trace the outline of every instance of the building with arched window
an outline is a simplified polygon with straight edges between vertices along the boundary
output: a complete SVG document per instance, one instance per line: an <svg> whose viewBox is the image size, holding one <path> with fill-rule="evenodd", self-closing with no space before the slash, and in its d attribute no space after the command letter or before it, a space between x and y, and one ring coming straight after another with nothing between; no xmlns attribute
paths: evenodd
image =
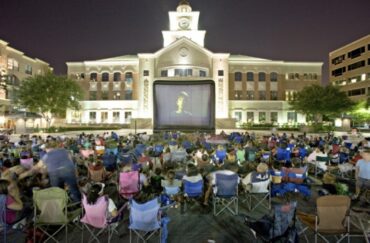
<svg viewBox="0 0 370 243"><path fill-rule="evenodd" d="M68 75L76 78L85 91L85 98L81 103L81 108L80 112L67 111L67 123L104 123L135 124L139 128L151 128L155 130L176 128L233 128L239 124L247 122L262 123L281 123L294 122L301 123L305 122L305 117L292 111L289 106L288 101L305 86L321 82L322 62L289 62L278 60L272 60L228 53L215 53L205 47L204 42L206 31L198 29L199 11L193 11L188 1L181 1L176 11L169 11L169 29L162 31L163 39L163 47L154 53L140 53L136 55L126 55L98 60L75 62L68 62ZM316 78L308 78L308 74Z"/></svg>

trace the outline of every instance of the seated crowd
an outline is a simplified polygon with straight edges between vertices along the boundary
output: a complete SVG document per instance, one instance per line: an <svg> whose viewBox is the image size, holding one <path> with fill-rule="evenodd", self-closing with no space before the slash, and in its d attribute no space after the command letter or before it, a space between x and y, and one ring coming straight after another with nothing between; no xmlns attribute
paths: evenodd
<svg viewBox="0 0 370 243"><path fill-rule="evenodd" d="M4 142L0 144L1 154L0 160L1 164L0 194L6 195L7 223L12 223L32 211L32 190L50 187L59 187L66 190L72 202L79 202L85 194L88 204L94 204L100 196L105 195L109 198L109 217L115 217L119 208L132 198L142 202L147 201L155 197L161 198L164 205L170 202L182 206L186 198L183 192L183 181L195 183L202 180L204 187L204 193L200 202L206 209L209 205L217 174L231 175L238 174L241 184L240 189L249 191L251 183L269 180L278 183L279 179L291 182L300 181L300 177L312 168L321 172L347 163L350 169L356 172L357 186L354 196L359 196L361 187L369 188L370 172L369 165L370 157L369 143L366 139L355 145L345 137L335 137L329 133L326 137L298 136L283 134L272 134L258 137L253 133L236 133L219 135L223 140L214 139L208 134L184 134L177 132L168 132L152 135L142 134L119 136L113 132L100 135L82 134L75 137L60 136L54 137L22 136L18 143ZM121 173L135 172L138 191L124 191L124 185L120 182ZM319 156L328 158L321 167L316 163ZM295 179L289 179L288 175L295 172ZM282 192L277 190L276 195Z"/></svg>

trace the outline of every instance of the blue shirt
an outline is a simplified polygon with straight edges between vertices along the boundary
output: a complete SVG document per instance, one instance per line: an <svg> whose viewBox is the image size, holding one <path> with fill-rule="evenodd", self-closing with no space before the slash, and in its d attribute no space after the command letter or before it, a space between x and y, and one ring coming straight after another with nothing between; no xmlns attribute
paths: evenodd
<svg viewBox="0 0 370 243"><path fill-rule="evenodd" d="M366 162L365 160L361 159L360 161L359 159L356 165L356 166L359 170L358 178L359 177L365 179L370 179L370 162Z"/></svg>

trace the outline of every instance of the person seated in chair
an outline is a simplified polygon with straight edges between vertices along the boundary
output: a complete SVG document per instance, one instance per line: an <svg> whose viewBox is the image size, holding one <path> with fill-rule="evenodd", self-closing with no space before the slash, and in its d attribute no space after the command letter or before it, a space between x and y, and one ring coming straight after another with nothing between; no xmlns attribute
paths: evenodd
<svg viewBox="0 0 370 243"><path fill-rule="evenodd" d="M4 179L0 179L0 195L5 195L6 197L6 202L5 200L6 206L7 211L6 209L5 219L7 224L11 224L17 220L17 212L20 212L23 208L23 204L21 199L20 198L19 190L12 185L9 181Z"/></svg>
<svg viewBox="0 0 370 243"><path fill-rule="evenodd" d="M254 183L263 182L269 180L270 180L270 176L268 172L268 166L266 163L260 162L262 163L259 163L255 171L250 172L247 176L242 179L242 183L243 187L247 190L250 190L251 188L251 184Z"/></svg>
<svg viewBox="0 0 370 243"><path fill-rule="evenodd" d="M87 203L91 205L94 205L100 197L104 195L104 184L100 183L99 183L92 185L88 191L87 196L86 194ZM117 208L114 202L111 198L108 197L108 218L113 218L117 216L118 214Z"/></svg>
<svg viewBox="0 0 370 243"><path fill-rule="evenodd" d="M227 164L222 168L224 169L217 170L209 174L207 180L208 178L208 186L206 191L204 200L203 205L207 206L209 205L208 201L214 187L215 187L216 183L216 174L232 175L237 173L238 171L238 165L235 163L229 163L231 164Z"/></svg>

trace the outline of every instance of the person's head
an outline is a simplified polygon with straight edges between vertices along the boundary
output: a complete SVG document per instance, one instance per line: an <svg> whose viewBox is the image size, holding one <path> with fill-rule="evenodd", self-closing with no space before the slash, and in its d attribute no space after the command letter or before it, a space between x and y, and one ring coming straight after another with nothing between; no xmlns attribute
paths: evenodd
<svg viewBox="0 0 370 243"><path fill-rule="evenodd" d="M93 185L92 185L88 191L87 196L87 200L88 204L95 204L98 198L103 195L104 184L100 183L98 183Z"/></svg>
<svg viewBox="0 0 370 243"><path fill-rule="evenodd" d="M8 193L8 188L10 184L10 182L9 181L4 179L0 179L0 194L4 194L7 195Z"/></svg>
<svg viewBox="0 0 370 243"><path fill-rule="evenodd" d="M259 163L256 169L257 172L260 173L266 173L268 170L268 165L266 163L260 162L262 163Z"/></svg>
<svg viewBox="0 0 370 243"><path fill-rule="evenodd" d="M167 173L167 177L169 180L173 180L175 178L175 174L174 170L169 170Z"/></svg>
<svg viewBox="0 0 370 243"><path fill-rule="evenodd" d="M187 166L186 170L187 174L187 176L195 176L199 173L197 168L193 163L189 163Z"/></svg>
<svg viewBox="0 0 370 243"><path fill-rule="evenodd" d="M201 158L203 162L204 162L208 161L209 157L207 154L203 154Z"/></svg>
<svg viewBox="0 0 370 243"><path fill-rule="evenodd" d="M162 172L161 168L157 167L156 169L155 167L155 175L160 176Z"/></svg>

